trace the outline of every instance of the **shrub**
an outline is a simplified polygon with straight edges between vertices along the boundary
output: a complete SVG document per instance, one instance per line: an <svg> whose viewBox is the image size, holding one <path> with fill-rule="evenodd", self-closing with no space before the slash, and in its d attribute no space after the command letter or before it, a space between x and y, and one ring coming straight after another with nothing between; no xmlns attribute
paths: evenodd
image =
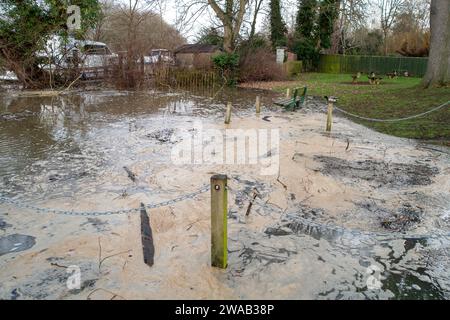
<svg viewBox="0 0 450 320"><path fill-rule="evenodd" d="M279 81L287 79L286 73L283 69L283 67L277 64L276 61L275 54L268 48L261 47L256 49L246 56L247 57L240 62L240 75L239 80L240 82L253 81Z"/></svg>
<svg viewBox="0 0 450 320"><path fill-rule="evenodd" d="M287 61L284 66L285 66L285 70L288 76L290 77L294 76L299 75L302 71L303 66L302 61Z"/></svg>
<svg viewBox="0 0 450 320"><path fill-rule="evenodd" d="M225 78L225 82L229 85L235 84L236 80L235 74L239 64L240 55L236 53L222 53L216 55L212 58L214 66L220 71L221 75Z"/></svg>
<svg viewBox="0 0 450 320"><path fill-rule="evenodd" d="M319 63L320 54L314 43L311 39L301 39L299 40L295 40L293 50L302 61L306 61L304 67L310 71L312 69L316 69Z"/></svg>

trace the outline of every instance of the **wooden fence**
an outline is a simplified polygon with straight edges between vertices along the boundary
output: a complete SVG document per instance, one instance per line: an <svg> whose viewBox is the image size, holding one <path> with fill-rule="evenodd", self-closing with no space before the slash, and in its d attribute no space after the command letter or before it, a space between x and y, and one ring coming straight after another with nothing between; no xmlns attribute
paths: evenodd
<svg viewBox="0 0 450 320"><path fill-rule="evenodd" d="M188 70L169 67L171 68L163 68L154 70L154 75L155 81L157 85L168 86L176 88L186 89L207 88L214 87L219 82L220 78L215 71L199 70Z"/></svg>
<svg viewBox="0 0 450 320"><path fill-rule="evenodd" d="M395 71L402 73L406 71L412 76L417 77L423 77L426 73L428 58L414 57L399 57L377 56L336 55L321 55L320 58L318 71L325 73L345 73L349 74L353 73L362 72L368 73L373 71L378 74L384 74Z"/></svg>

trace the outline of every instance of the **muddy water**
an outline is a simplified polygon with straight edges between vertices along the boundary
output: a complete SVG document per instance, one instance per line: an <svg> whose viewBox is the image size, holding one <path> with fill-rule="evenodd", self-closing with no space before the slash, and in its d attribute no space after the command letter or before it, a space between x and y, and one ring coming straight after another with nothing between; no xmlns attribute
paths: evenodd
<svg viewBox="0 0 450 320"><path fill-rule="evenodd" d="M378 134L342 118L336 118L332 135L324 134L323 103L311 99L303 112L287 113L271 107L272 94L241 90L235 91L188 93L184 92L123 92L111 91L81 92L62 97L44 98L24 98L9 94L0 97L0 193L17 202L47 208L92 212L138 208L140 203L155 203L198 190L215 173L227 173L230 180L229 239L229 267L225 272L209 268L209 193L185 201L149 211L155 242L155 265L150 268L143 263L140 241L139 217L135 214L93 217L74 217L20 209L13 205L0 204L0 238L2 249L0 260L0 297L8 299L59 298L71 299L150 298L227 298L400 299L405 298L450 299L449 249L450 211L449 149L433 150L416 142ZM280 175L262 176L257 165L174 165L169 154L179 138L176 133L198 130L199 120L204 128L224 129L223 118L226 101L234 102L231 128L252 129L280 129ZM67 275L65 268L71 264L81 267L83 284L79 290L69 290L66 285ZM257 94L263 95L263 113L259 118L254 115L253 104ZM255 189L259 193L248 217L246 211ZM113 255L99 267L99 253L103 257ZM135 176L134 182L129 177L129 171Z"/></svg>

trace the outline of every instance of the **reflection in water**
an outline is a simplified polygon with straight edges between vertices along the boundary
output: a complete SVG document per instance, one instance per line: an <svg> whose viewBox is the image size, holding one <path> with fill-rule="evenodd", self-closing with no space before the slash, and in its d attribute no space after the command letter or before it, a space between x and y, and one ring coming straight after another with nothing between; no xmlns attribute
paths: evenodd
<svg viewBox="0 0 450 320"><path fill-rule="evenodd" d="M126 190L130 194L144 190L156 192L157 188L149 183L159 167L168 164L169 156L161 146L162 139L153 139L163 131L191 127L194 119L200 117L205 123L223 117L224 107L229 99L237 111L243 114L254 111L246 109L253 106L255 93L235 90L226 92L172 93L155 91L142 93L109 91L90 92L58 97L24 98L10 96L0 96L0 141L0 187L3 194L33 202L51 199L81 198L86 195L113 192L119 194L124 191L111 180L112 173L123 172L123 167L133 163L145 163L138 175L146 182L143 186L138 183ZM311 260L311 271L317 281L322 277L327 279L328 283L310 285L318 298L420 298L426 299L449 298L449 242L447 238L433 238L389 239L368 234L350 232L346 230L311 224L288 215L286 220L281 222L283 229L268 231L263 235L243 234L240 240L246 247L230 252L234 275L244 273L249 270L272 277L272 282L287 283L287 279L270 268L283 269L276 264L284 263L286 270L297 270L293 264ZM380 271L381 290L367 290L367 269L375 265ZM300 275L293 272L288 275L291 282L300 281ZM272 97L266 93L261 101L267 106ZM150 149L153 153L143 152Z"/></svg>
<svg viewBox="0 0 450 320"><path fill-rule="evenodd" d="M233 90L221 92L207 92L207 96L183 92L175 93L159 92L123 92L111 91L85 92L68 96L52 97L24 97L0 96L1 101L0 110L4 117L0 129L0 181L2 181L2 192L13 195L27 191L26 199L63 196L59 192L52 194L52 190L71 189L64 192L66 196L84 190L78 186L88 184L90 189L99 187L98 176L112 169L119 168L139 156L135 146L146 144L150 146L152 141L142 141L142 137L154 130L170 126L176 128L191 123L184 118L177 119L177 116L193 116L198 117L221 116L224 104L229 100L233 101L235 110L243 110L253 103L254 93L250 94L240 91ZM155 164L168 159L166 155L162 160L155 153Z"/></svg>

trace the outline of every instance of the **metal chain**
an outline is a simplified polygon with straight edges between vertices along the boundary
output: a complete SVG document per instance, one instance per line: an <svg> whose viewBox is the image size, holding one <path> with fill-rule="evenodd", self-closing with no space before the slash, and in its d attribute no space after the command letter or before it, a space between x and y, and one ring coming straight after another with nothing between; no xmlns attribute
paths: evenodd
<svg viewBox="0 0 450 320"><path fill-rule="evenodd" d="M390 119L382 119L370 118L357 115L346 111L336 106L334 106L334 108L343 113L349 116L357 118L364 120L375 122L396 122L414 119L417 118L424 116L440 109L450 104L450 101L447 101L447 102L439 106L425 112L416 115L410 116L404 118Z"/></svg>
<svg viewBox="0 0 450 320"><path fill-rule="evenodd" d="M343 234L348 234L360 236L370 237L385 238L382 240L393 240L401 238L406 239L420 239L429 238L450 237L450 233L438 234L397 234L401 237L395 237L395 234L376 232L365 231L347 228L340 226L327 223L321 223L301 217L299 213L291 212L286 215L292 216L293 220L299 222L309 228L317 228ZM125 214L140 211L140 208L135 208L101 212L64 210L38 207L5 197L0 195L0 202L11 204L17 207L44 213L49 213L73 216L99 216ZM149 203L145 205L146 208L151 209L167 206L189 199L192 199L197 196L210 190L210 185L205 185L198 190L192 193L182 195L173 199L157 203ZM255 199L255 204L259 204L262 208L268 204L262 200L263 199ZM230 191L247 195L244 191L234 189L227 186Z"/></svg>
<svg viewBox="0 0 450 320"><path fill-rule="evenodd" d="M13 205L19 208L26 209L38 212L45 213L49 213L65 215L74 216L98 216L111 215L126 214L135 212L140 211L140 208L136 208L117 210L112 210L99 212L91 211L79 211L55 209L39 207L35 206L15 200L9 198L4 196L0 195L0 202L1 202ZM208 191L211 187L209 185L205 185L198 190L192 193L182 195L176 198L169 200L157 203L149 203L145 205L146 208L151 209L172 205L178 202L188 199L192 199L198 195Z"/></svg>

